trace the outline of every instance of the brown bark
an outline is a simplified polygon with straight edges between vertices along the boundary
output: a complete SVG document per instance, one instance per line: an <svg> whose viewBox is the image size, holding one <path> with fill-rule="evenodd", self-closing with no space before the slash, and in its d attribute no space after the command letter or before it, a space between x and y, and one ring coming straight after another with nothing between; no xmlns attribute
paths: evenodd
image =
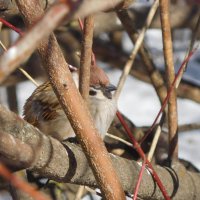
<svg viewBox="0 0 200 200"><path fill-rule="evenodd" d="M172 28L188 28L193 27L198 16L199 10L198 11L198 6L195 5L195 1L179 0L172 4L171 10L172 16L171 15L172 23ZM3 17L7 19L12 17L15 15L19 14L19 13L18 9L14 0L0 0L0 17ZM146 18L148 11L149 13L149 8L145 7L145 9L140 9L142 10L134 9L136 8L131 9L131 12L133 23L136 23L136 28L139 29L144 25ZM151 26L151 28L160 28L160 23L159 12L158 12ZM45 8L49 7L54 0L40 0L43 6L43 8ZM112 18L112 22L113 24L109 27L107 27L107 29L111 29L109 28L116 25L113 19ZM85 0L85 5L89 5L87 4L92 2L90 0ZM122 8L124 4L126 8L127 7L126 2L130 2L128 1L130 0L126 1L124 2L126 3L122 3ZM107 30L104 29L100 30L102 31L102 32ZM101 28L105 28L105 26Z"/></svg>
<svg viewBox="0 0 200 200"><path fill-rule="evenodd" d="M90 72L92 53L93 36L94 24L94 18L91 14L90 16L86 17L84 21L83 34L83 38L81 51L80 66L80 75L79 86L79 90L84 100L87 101L89 94L90 76Z"/></svg>
<svg viewBox="0 0 200 200"><path fill-rule="evenodd" d="M8 143L5 152L4 146L0 145L0 159L4 157L4 163L8 162L14 166L22 169L27 168L38 173L42 176L58 181L86 185L93 187L97 187L97 184L85 156L80 147L74 144L67 142L61 143L55 139L46 136L37 129L20 118L15 114L0 106L0 139L4 138L1 144L4 142ZM171 197L176 200L183 199L183 200L190 199L198 199L200 195L199 185L200 183L200 177L199 173L187 172L181 165L177 164L172 168L164 168L157 166L154 167L160 177L162 177L162 181ZM121 180L124 190L132 194L134 186L136 185L139 172L141 168L141 163L110 155L113 164ZM145 169L139 192L139 197L146 199L164 199L158 187L154 181L149 170ZM21 151L18 149L22 146L28 152Z"/></svg>
<svg viewBox="0 0 200 200"><path fill-rule="evenodd" d="M170 90L172 83L174 80L175 76L175 72L173 58L173 50L171 34L171 29L169 13L169 1L167 0L160 0L160 11L162 30L164 55L166 68L166 75L168 92ZM176 88L173 88L170 95L168 103L168 115L169 145L169 155L168 155L170 160L178 160L178 134L177 130L178 126L177 111L177 105Z"/></svg>

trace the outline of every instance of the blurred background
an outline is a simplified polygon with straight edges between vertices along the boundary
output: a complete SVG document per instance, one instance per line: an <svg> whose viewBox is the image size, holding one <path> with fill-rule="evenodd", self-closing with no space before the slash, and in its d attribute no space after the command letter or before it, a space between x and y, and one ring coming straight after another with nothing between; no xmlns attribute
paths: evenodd
<svg viewBox="0 0 200 200"><path fill-rule="evenodd" d="M192 166L196 172L200 169L200 150L199 146L200 142L200 64L200 50L198 49L190 60L186 69L180 86L178 90L178 111L179 133L179 158L183 159L187 164ZM125 30L115 12L102 12L95 15L95 30L93 44L93 50L97 60L98 65L105 70L113 84L117 85L124 66L134 46ZM159 99L151 83L143 62L140 56L138 55L119 98L118 107L122 113L133 126L145 130L152 124L161 106ZM194 1L180 0L171 1L171 20L175 68L177 72L184 60L190 45L191 40L199 15L199 4ZM32 93L36 87L32 82L28 80L19 70L17 70L9 76L0 87L0 103L8 107L13 111L22 116L23 106L26 100ZM80 63L79 53L81 48L82 32L77 21L73 21L57 28L55 32L56 36L65 56L67 62L74 66L79 67ZM160 20L158 12L145 36L144 44L154 64L165 80L165 65L163 56L162 35L160 27ZM137 0L129 6L128 12L137 33L139 33L145 22L148 12L151 7L153 1ZM36 51L21 67L27 71L39 84L44 82L47 78L41 64L39 56ZM158 143L156 163L160 163L167 158L167 127L164 126L160 140L160 146ZM19 36L13 31L2 25L0 36L2 43L8 48L13 45ZM21 18L17 12L13 14L6 14L5 18L17 27L26 30ZM195 47L199 46L200 32L198 32L195 42ZM131 158L131 149L129 153L123 157ZM89 195L87 199L98 198L90 195ZM1 55L5 51L1 48ZM115 128L117 121L112 126ZM124 146L122 150L128 150ZM6 199L3 195L0 199ZM123 151L118 154L124 155ZM132 159L139 159L133 156ZM116 133L111 128L111 132Z"/></svg>

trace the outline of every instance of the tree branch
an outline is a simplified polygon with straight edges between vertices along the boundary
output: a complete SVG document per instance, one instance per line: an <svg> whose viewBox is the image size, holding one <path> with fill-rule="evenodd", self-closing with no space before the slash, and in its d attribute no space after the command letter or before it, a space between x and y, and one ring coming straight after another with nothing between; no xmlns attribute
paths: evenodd
<svg viewBox="0 0 200 200"><path fill-rule="evenodd" d="M81 51L80 66L80 73L79 86L79 90L84 100L87 102L89 94L90 76L90 72L92 53L93 36L94 24L94 18L91 14L90 16L86 17L84 21L83 34L83 38Z"/></svg>
<svg viewBox="0 0 200 200"><path fill-rule="evenodd" d="M89 166L86 158L80 147L74 144L67 142L61 143L53 138L46 136L36 128L26 122L15 114L1 106L0 107L0 139L4 138L4 141L8 142L7 150L2 150L4 147L0 145L0 154L4 159L4 163L12 163L14 167L17 166L21 169L27 168L43 177L49 178L57 181L85 185L92 187L98 187L92 172ZM196 173L188 172L181 165L176 164L173 169L169 168L163 168L158 166L154 166L155 169L162 178L163 184L165 185L166 189L173 199L197 199L200 195L199 185L200 183L200 175ZM110 154L111 159L114 166L122 183L123 188L126 192L133 193L133 189L137 182L137 178L141 167L140 163L115 156ZM138 196L144 199L162 199L163 197L158 187L153 180L153 179L149 170L145 169ZM27 155L22 151L18 151L19 147L16 145L12 145L16 142L28 151Z"/></svg>
<svg viewBox="0 0 200 200"><path fill-rule="evenodd" d="M167 86L168 90L169 90L175 77L175 73L173 57L173 51L171 34L171 30L169 12L169 0L160 0L160 13L162 29L163 42L164 58L165 58L166 72ZM170 160L175 159L173 160L178 160L178 134L177 130L178 126L177 111L177 101L176 90L174 87L169 98L168 105L168 119L169 139L169 158Z"/></svg>

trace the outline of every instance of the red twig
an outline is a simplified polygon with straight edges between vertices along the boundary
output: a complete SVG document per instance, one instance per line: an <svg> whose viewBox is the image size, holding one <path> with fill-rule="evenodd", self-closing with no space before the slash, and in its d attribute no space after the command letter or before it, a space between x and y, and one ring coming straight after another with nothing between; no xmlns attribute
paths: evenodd
<svg viewBox="0 0 200 200"><path fill-rule="evenodd" d="M145 155L139 144L134 137L131 131L126 123L123 118L123 117L119 111L118 110L116 114L121 123L128 135L132 142L134 147L138 153L142 158L143 160L145 159Z"/></svg>
<svg viewBox="0 0 200 200"><path fill-rule="evenodd" d="M23 35L23 32L18 28L13 25L5 20L1 18L0 17L0 22L2 22L2 23L16 32L21 36Z"/></svg>
<svg viewBox="0 0 200 200"><path fill-rule="evenodd" d="M152 131L154 128L158 120L158 119L163 112L166 106L172 91L174 89L176 82L179 77L179 76L181 73L181 72L185 66L185 65L190 59L195 52L196 52L197 48L194 49L194 50L190 52L188 56L186 58L181 65L181 66L178 71L171 85L171 88L170 86L168 93L167 91L167 96L165 98L163 102L163 104L158 113L150 128L149 128L147 132L141 140L140 143L141 145L144 141Z"/></svg>
<svg viewBox="0 0 200 200"><path fill-rule="evenodd" d="M117 116L127 133L132 142L134 147L138 153L142 158L144 161L145 159L147 163L149 168L151 169L151 172L153 177L161 191L163 195L166 200L170 200L170 199L169 195L168 195L166 190L157 174L153 168L153 167L149 161L147 160L145 155L143 151L140 146L140 145L136 140L130 130L128 126L124 120L122 116L118 110L117 112Z"/></svg>
<svg viewBox="0 0 200 200"><path fill-rule="evenodd" d="M84 26L82 21L79 17L78 19L79 25L82 32L83 32Z"/></svg>
<svg viewBox="0 0 200 200"><path fill-rule="evenodd" d="M1 162L0 165L0 175L6 179L6 180L10 181L12 185L19 189L20 189L28 194L32 197L37 200L49 200L49 198L40 192L38 191L33 187L29 184L24 181L15 175L10 172Z"/></svg>
<svg viewBox="0 0 200 200"><path fill-rule="evenodd" d="M134 200L138 199L137 198L138 193L140 184L142 179L143 174L146 164L146 160L144 160L140 171L138 179L137 184L135 188L133 199Z"/></svg>

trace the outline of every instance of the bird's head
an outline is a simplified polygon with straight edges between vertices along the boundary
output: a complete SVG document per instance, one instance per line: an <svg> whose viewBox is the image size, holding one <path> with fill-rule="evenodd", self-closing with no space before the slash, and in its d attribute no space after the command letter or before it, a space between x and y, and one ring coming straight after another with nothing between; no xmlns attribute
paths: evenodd
<svg viewBox="0 0 200 200"><path fill-rule="evenodd" d="M108 99L112 99L112 93L115 89L116 91L116 87L110 83L109 79L105 72L100 67L91 65L90 80L90 86L89 95L95 97L99 99L103 99L107 98Z"/></svg>

